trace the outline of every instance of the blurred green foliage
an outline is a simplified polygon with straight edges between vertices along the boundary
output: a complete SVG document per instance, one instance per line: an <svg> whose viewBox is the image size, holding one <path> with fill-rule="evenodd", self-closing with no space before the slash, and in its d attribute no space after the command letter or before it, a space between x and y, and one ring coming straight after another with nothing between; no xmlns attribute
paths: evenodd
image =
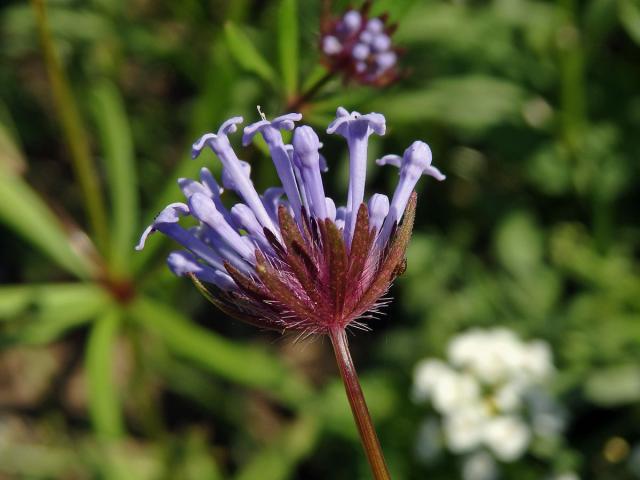
<svg viewBox="0 0 640 480"><path fill-rule="evenodd" d="M317 49L321 2L235 0L164 2L102 0L7 2L0 11L0 346L0 475L9 478L266 479L367 478L367 468L326 341L294 343L232 322L203 302L189 281L172 278L162 262L169 246L158 237L141 254L133 251L137 235L161 206L180 197L175 178L195 175L202 163L189 161L188 146L195 137L233 114L255 119L257 103L273 117L323 76ZM414 455L417 426L425 414L409 400L412 369L418 359L441 353L451 335L471 325L507 325L528 338L544 338L553 345L558 371L556 394L571 414L566 445L508 466L506 478L537 479L568 468L594 479L638 478L631 453L614 458L603 453L611 438L620 438L631 448L640 444L640 299L638 190L640 142L640 5L634 0L465 0L374 1L374 13L388 12L398 24L396 39L406 52L401 62L407 73L399 83L381 92L332 80L302 109L307 122L323 128L338 107L384 113L390 132L372 147L373 153L399 153L416 137L428 141L448 181L421 189L415 234L408 253L408 269L392 293L395 299L384 318L372 322L373 333L356 335L352 342L370 406L394 478L457 478L456 460L425 468ZM334 194L345 195L347 166L344 144L329 137L324 146L331 171L325 178ZM271 185L276 177L258 142L247 154L259 188ZM392 191L397 177L371 167L370 189ZM347 2L334 2L333 11L338 14Z"/></svg>

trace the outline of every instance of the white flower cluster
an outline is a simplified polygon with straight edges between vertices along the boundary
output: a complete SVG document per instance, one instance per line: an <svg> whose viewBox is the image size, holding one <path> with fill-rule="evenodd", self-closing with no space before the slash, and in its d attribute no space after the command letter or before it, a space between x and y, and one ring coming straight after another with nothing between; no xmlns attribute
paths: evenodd
<svg viewBox="0 0 640 480"><path fill-rule="evenodd" d="M556 405L544 389L544 384L552 375L554 371L550 349L544 341L524 342L513 332L504 328L496 328L488 330L473 329L457 336L448 345L447 362L435 359L425 359L418 364L415 371L413 396L417 402L430 402L436 411L443 416L442 427L446 447L455 454L477 454L488 451L495 458L504 462L512 462L520 458L527 450L534 437L554 437L561 433L565 423ZM471 456L478 465L486 465L486 454L482 456Z"/></svg>

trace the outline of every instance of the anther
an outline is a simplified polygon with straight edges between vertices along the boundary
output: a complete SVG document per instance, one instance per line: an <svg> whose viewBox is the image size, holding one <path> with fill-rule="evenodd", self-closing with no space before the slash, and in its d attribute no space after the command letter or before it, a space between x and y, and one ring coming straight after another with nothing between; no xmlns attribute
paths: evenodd
<svg viewBox="0 0 640 480"><path fill-rule="evenodd" d="M262 120L266 121L266 117L264 113L262 112L261 107L260 105L257 105L257 110L259 114L262 119Z"/></svg>

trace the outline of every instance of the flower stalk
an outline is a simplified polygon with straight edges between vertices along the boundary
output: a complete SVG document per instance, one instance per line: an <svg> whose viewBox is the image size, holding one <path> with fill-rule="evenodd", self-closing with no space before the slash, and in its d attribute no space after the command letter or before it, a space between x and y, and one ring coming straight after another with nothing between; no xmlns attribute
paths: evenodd
<svg viewBox="0 0 640 480"><path fill-rule="evenodd" d="M334 77L335 73L334 69L329 69L321 78L305 91L294 97L287 106L287 110L292 111L296 111L302 109L309 101L313 99L326 84Z"/></svg>
<svg viewBox="0 0 640 480"><path fill-rule="evenodd" d="M348 342L344 328L338 328L330 329L329 334L332 344L349 403L355 420L362 444L375 480L389 480L390 477L380 444L369 413L366 402L348 347Z"/></svg>

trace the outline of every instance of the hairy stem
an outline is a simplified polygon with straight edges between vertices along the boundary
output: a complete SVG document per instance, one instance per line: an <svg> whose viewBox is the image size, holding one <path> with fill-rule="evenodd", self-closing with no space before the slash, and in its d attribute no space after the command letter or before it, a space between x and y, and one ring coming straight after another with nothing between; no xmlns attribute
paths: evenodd
<svg viewBox="0 0 640 480"><path fill-rule="evenodd" d="M344 328L335 328L329 333L342 379L363 446L375 480L391 480L377 435L374 428L348 347L348 342Z"/></svg>

